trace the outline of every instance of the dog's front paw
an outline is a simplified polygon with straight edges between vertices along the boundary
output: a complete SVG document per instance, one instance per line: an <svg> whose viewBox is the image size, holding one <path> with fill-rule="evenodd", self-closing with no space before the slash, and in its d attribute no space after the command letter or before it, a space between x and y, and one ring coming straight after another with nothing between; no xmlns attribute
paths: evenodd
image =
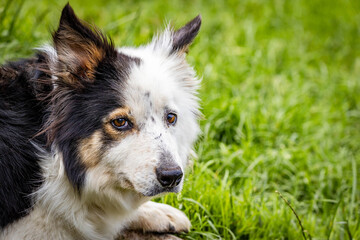
<svg viewBox="0 0 360 240"><path fill-rule="evenodd" d="M136 231L124 231L115 239L118 240L182 240L182 239L174 235L169 234L165 233L144 233Z"/></svg>
<svg viewBox="0 0 360 240"><path fill-rule="evenodd" d="M133 220L128 224L127 230L135 230L144 232L167 233L178 233L189 232L191 225L189 220L184 213L179 210L168 205L159 203L152 202L148 202L139 207Z"/></svg>

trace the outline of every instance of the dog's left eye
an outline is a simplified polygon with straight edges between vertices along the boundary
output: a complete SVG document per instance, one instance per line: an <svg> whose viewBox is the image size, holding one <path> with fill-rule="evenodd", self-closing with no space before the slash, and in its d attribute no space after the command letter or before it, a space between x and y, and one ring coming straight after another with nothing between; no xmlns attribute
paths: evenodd
<svg viewBox="0 0 360 240"><path fill-rule="evenodd" d="M111 121L112 126L117 129L120 130L127 130L131 128L131 124L130 123L127 119L123 118L116 118Z"/></svg>
<svg viewBox="0 0 360 240"><path fill-rule="evenodd" d="M175 125L177 120L177 115L173 113L168 113L166 119L168 123L168 124L173 125Z"/></svg>

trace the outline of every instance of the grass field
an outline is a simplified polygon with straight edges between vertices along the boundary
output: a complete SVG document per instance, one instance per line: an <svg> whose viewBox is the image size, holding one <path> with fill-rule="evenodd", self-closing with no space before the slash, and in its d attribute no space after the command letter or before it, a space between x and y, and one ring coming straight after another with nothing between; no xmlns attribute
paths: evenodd
<svg viewBox="0 0 360 240"><path fill-rule="evenodd" d="M160 200L183 210L192 219L192 231L182 237L191 239L360 239L360 1L352 0L279 0L189 1L105 1L73 1L69 1L81 18L96 24L114 39L117 45L139 45L147 42L157 30L164 26L164 22L171 20L179 27L198 14L202 13L203 23L201 31L189 52L188 59L203 79L200 95L205 118L201 123L203 133L196 146L198 157L189 171L182 194L165 196ZM57 27L60 12L66 1L47 0L37 2L0 0L0 62L30 56L33 48L51 40L50 32ZM303 236L298 220L288 205L275 190L291 203L306 230Z"/></svg>

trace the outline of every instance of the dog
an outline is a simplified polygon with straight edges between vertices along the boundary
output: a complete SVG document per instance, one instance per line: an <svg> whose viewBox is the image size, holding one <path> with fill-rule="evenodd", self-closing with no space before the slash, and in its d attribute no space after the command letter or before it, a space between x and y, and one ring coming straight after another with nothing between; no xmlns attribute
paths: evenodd
<svg viewBox="0 0 360 240"><path fill-rule="evenodd" d="M193 146L199 132L199 119L200 115L198 93L200 81L194 70L185 60L189 47L198 33L201 25L201 15L198 16L176 31L169 27L154 37L150 43L136 48L130 47L115 48L111 40L95 27L91 26L78 18L68 3L62 10L59 26L53 34L53 44L40 47L33 58L7 63L0 68L0 239L113 239L126 235L127 231L163 233L179 233L190 231L190 222L183 212L167 205L150 201L154 197L170 192L178 193L182 189L185 168L194 152Z"/></svg>

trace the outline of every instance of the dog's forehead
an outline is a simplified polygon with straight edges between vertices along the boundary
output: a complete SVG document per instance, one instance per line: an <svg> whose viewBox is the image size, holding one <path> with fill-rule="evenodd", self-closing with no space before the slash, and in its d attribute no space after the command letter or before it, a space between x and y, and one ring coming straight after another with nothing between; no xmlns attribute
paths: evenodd
<svg viewBox="0 0 360 240"><path fill-rule="evenodd" d="M176 102L182 90L178 81L176 69L179 63L174 59L163 57L160 55L155 55L149 56L143 53L143 56L135 56L140 59L140 63L133 66L130 71L123 94L123 98L126 106L128 106L135 115L143 115L150 112L155 112L156 114L160 114L169 108L176 110Z"/></svg>

